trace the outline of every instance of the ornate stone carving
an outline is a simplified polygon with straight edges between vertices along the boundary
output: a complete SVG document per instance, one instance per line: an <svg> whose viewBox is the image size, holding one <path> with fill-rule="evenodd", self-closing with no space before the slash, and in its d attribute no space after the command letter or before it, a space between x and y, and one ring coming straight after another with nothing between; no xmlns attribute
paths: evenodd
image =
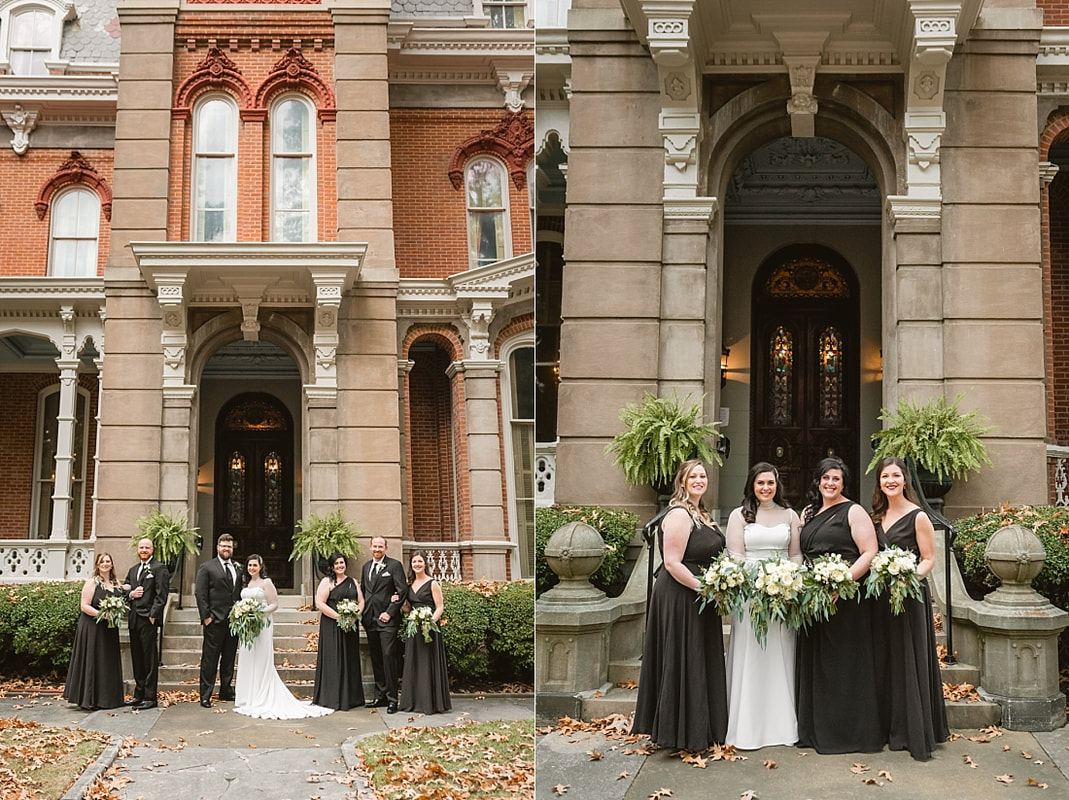
<svg viewBox="0 0 1069 800"><path fill-rule="evenodd" d="M299 89L314 96L320 119L325 121L336 119L336 100L333 92L310 61L304 57L299 49L291 48L275 65L256 91L255 100L255 108L266 109L272 95L280 91Z"/></svg>
<svg viewBox="0 0 1069 800"><path fill-rule="evenodd" d="M940 91L940 77L931 71L926 71L917 76L914 82L914 94L919 98L925 100L932 100Z"/></svg>
<svg viewBox="0 0 1069 800"><path fill-rule="evenodd" d="M29 134L35 128L38 112L24 110L21 104L16 104L14 110L1 112L5 122L14 134L11 145L15 153L20 156L25 154L29 147Z"/></svg>
<svg viewBox="0 0 1069 800"><path fill-rule="evenodd" d="M484 131L458 146L449 164L448 176L454 188L458 190L464 186L464 163L473 156L482 153L491 153L503 159L507 165L514 184L519 189L525 188L527 164L533 156L535 135L533 122L526 112L510 112L505 114L495 127Z"/></svg>
<svg viewBox="0 0 1069 800"><path fill-rule="evenodd" d="M112 190L102 175L77 151L72 151L69 157L41 188L34 205L38 220L44 220L53 197L58 190L70 184L82 184L91 189L98 195L105 218L110 222L112 209Z"/></svg>
<svg viewBox="0 0 1069 800"><path fill-rule="evenodd" d="M467 326L469 334L467 343L468 349L468 357L474 360L487 360L490 352L489 331L489 326L494 316L494 309L491 303L487 301L473 301L471 310L461 317Z"/></svg>
<svg viewBox="0 0 1069 800"><path fill-rule="evenodd" d="M815 132L815 117L820 107L814 95L814 88L816 69L820 59L820 53L815 55L803 56L784 56L784 60L788 67L791 90L791 96L786 105L787 112L791 120L792 137L813 137Z"/></svg>
<svg viewBox="0 0 1069 800"><path fill-rule="evenodd" d="M241 109L252 107L252 93L249 85L237 65L217 47L212 47L190 75L179 87L175 96L175 106L172 110L173 115L182 116L188 113L196 96L209 88L226 88L237 97Z"/></svg>
<svg viewBox="0 0 1069 800"><path fill-rule="evenodd" d="M690 82L687 76L680 72L671 72L664 78L664 92L668 97L677 102L681 102L689 98L691 93Z"/></svg>
<svg viewBox="0 0 1069 800"><path fill-rule="evenodd" d="M647 30L649 48L656 64L663 67L679 67L689 60L689 19L685 16L665 18L649 18ZM685 12L689 15L689 9Z"/></svg>

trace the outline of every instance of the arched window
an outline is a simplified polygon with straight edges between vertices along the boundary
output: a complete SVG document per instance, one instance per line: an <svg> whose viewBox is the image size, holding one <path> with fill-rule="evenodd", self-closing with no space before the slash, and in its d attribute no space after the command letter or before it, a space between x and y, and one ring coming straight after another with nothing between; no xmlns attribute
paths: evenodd
<svg viewBox="0 0 1069 800"><path fill-rule="evenodd" d="M534 349L527 340L516 345L507 356L507 393L503 392L509 427L506 449L511 465L511 472L506 478L510 504L509 517L515 521L515 534L518 547L520 575L525 578L534 577L534 555L535 533L534 528L535 378Z"/></svg>
<svg viewBox="0 0 1069 800"><path fill-rule="evenodd" d="M465 168L465 178L468 220L470 267L484 266L507 258L511 255L511 241L508 210L508 194L507 171L500 162L486 157L472 159Z"/></svg>
<svg viewBox="0 0 1069 800"><path fill-rule="evenodd" d="M236 172L237 148L237 108L233 101L226 97L215 95L198 104L194 111L193 200L191 235L192 241L213 242L231 242L236 240L236 209L237 195Z"/></svg>
<svg viewBox="0 0 1069 800"><path fill-rule="evenodd" d="M83 188L73 188L59 194L53 202L51 212L50 262L49 274L58 277L80 277L95 276L97 272L100 211L100 200L94 192Z"/></svg>
<svg viewBox="0 0 1069 800"><path fill-rule="evenodd" d="M271 143L272 165L271 172L272 240L286 242L310 242L316 240L315 144L314 111L306 99L290 95L273 105L271 120Z"/></svg>
<svg viewBox="0 0 1069 800"><path fill-rule="evenodd" d="M55 466L58 449L60 388L57 383L41 391L38 400L35 470L34 477L35 483L31 516L31 538L50 539L52 518L53 498L55 491ZM72 447L72 501L68 531L69 538L81 538L85 500L85 479L87 460L88 434L87 417L89 406L89 395L85 389L78 387L75 403L75 423Z"/></svg>
<svg viewBox="0 0 1069 800"><path fill-rule="evenodd" d="M48 70L44 63L52 57L54 46L54 15L51 11L40 8L29 8L12 15L10 24L9 59L12 75L48 75Z"/></svg>

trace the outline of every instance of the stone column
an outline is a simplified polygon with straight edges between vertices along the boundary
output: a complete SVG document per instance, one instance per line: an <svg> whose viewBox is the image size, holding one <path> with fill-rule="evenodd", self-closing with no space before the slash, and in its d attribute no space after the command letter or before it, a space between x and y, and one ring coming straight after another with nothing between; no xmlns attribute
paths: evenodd
<svg viewBox="0 0 1069 800"><path fill-rule="evenodd" d="M644 392L658 393L661 328L662 244L664 213L665 140L659 120L662 105L658 69L619 7L611 8L592 0L575 0L569 18L569 46L573 64L566 251L562 285L561 368L556 487L558 503L593 503L633 509L644 516L656 500L650 489L631 489L604 450L620 428L619 408L641 399Z"/></svg>
<svg viewBox="0 0 1069 800"><path fill-rule="evenodd" d="M951 518L991 503L992 494L1004 493L997 476L1013 475L1012 500L1017 503L1046 503L1045 435L1046 428L1041 221L1037 156L1036 57L1043 19L1040 8L984 7L968 38L947 66L946 125L941 148L943 211L942 219L943 361L946 396L965 394L961 409L981 411L995 427L986 443L994 465L957 484L947 498L947 516Z"/></svg>
<svg viewBox="0 0 1069 800"><path fill-rule="evenodd" d="M60 394L57 418L57 434L54 487L52 497L53 503L50 536L53 540L68 540L72 506L73 460L74 434L76 419L77 379L78 360L61 356L55 361L60 370Z"/></svg>

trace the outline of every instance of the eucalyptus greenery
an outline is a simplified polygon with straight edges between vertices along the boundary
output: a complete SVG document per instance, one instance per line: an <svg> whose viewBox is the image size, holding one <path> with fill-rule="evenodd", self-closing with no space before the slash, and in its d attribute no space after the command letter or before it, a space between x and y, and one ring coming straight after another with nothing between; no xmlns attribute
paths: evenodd
<svg viewBox="0 0 1069 800"><path fill-rule="evenodd" d="M152 541L154 548L154 557L166 564L171 564L188 553L199 554L200 548L197 543L197 527L190 527L185 511L175 510L165 512L157 508L148 515L137 520L138 533L131 538L130 546L135 549L140 539L146 538Z"/></svg>
<svg viewBox="0 0 1069 800"><path fill-rule="evenodd" d="M870 471L884 457L895 456L912 460L917 466L935 474L938 480L962 478L966 479L969 472L977 471L984 465L992 465L981 436L993 429L976 411L961 414L957 408L963 396L959 395L951 404L942 396L920 406L907 399L900 400L894 412L883 408L879 418L889 424L885 428L875 433L876 448L866 471Z"/></svg>
<svg viewBox="0 0 1069 800"><path fill-rule="evenodd" d="M706 463L722 464L721 458L708 441L721 435L716 429L720 422L705 423L701 422L701 407L699 403L689 403L691 394L681 400L676 396L662 399L647 392L640 404L631 403L620 410L619 416L625 427L605 449L615 455L614 463L622 467L627 481L633 486L646 485L663 485L671 482L680 463L696 457Z"/></svg>
<svg viewBox="0 0 1069 800"><path fill-rule="evenodd" d="M358 538L367 534L352 522L345 521L340 511L336 510L324 516L313 513L305 520L299 520L296 527L297 532L293 540L293 549L289 560L293 561L307 553L313 553L322 558L328 558L333 552L338 552L347 557L352 557L364 552Z"/></svg>

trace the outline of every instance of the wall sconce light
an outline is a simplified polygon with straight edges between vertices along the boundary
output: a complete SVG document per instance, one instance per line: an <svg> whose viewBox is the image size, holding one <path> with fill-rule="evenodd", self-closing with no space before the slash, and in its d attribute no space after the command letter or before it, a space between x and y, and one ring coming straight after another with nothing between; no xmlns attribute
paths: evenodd
<svg viewBox="0 0 1069 800"><path fill-rule="evenodd" d="M722 388L726 386L728 365L728 358L730 354L730 349L725 347L722 348L720 363L721 376L721 386Z"/></svg>

